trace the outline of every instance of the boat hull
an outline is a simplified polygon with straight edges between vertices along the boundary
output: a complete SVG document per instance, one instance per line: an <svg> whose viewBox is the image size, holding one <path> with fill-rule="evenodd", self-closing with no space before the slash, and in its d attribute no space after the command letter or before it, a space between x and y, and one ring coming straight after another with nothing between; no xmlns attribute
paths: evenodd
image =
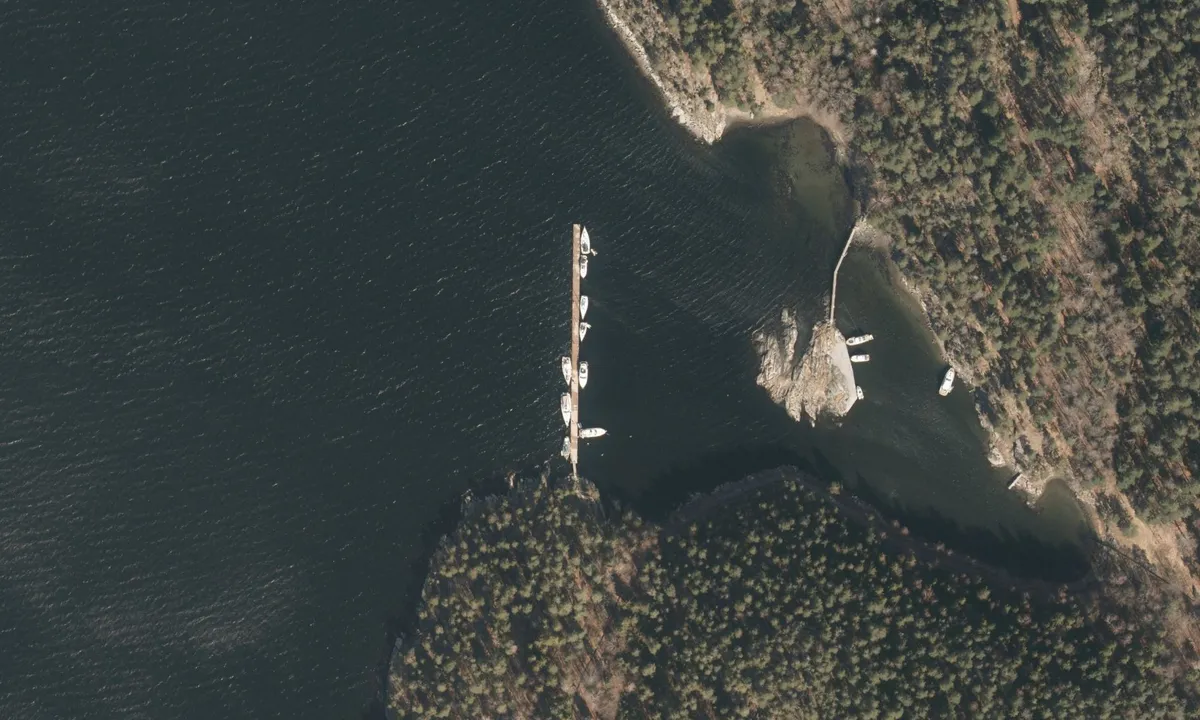
<svg viewBox="0 0 1200 720"><path fill-rule="evenodd" d="M953 390L953 386L955 379L955 373L952 368L947 371L939 388L939 395L945 397Z"/></svg>
<svg viewBox="0 0 1200 720"><path fill-rule="evenodd" d="M569 394L563 394L560 400L560 411L565 425L570 425L572 413L572 406L571 399Z"/></svg>

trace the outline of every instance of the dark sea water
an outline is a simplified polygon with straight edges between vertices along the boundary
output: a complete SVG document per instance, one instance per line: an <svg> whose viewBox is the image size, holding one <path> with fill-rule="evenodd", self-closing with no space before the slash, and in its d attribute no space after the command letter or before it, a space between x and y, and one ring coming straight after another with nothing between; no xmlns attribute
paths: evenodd
<svg viewBox="0 0 1200 720"><path fill-rule="evenodd" d="M971 524L1054 541L1063 524L1025 510L986 469L965 392L952 406L921 399L915 428L908 399L927 396L938 372L922 328L873 281L869 259L847 269L846 312L881 336L893 328L894 371L872 365L866 408L840 428L811 431L793 423L756 388L751 333L789 305L809 323L818 316L850 213L843 191L822 180L821 147L805 127L739 133L715 148L699 147L665 117L587 0L393 2L85 3L0 3L0 605L0 716L16 718L326 718L355 717L373 697L390 636L420 580L414 571L464 488L553 459L561 438L559 357L567 342L569 223L587 222L599 251L586 282L595 326L584 347L594 375L585 394L584 419L611 432L582 455L583 471L610 493L653 509L756 465L801 459L874 493L881 504L956 538ZM778 163L781 145L795 145L797 164Z"/></svg>

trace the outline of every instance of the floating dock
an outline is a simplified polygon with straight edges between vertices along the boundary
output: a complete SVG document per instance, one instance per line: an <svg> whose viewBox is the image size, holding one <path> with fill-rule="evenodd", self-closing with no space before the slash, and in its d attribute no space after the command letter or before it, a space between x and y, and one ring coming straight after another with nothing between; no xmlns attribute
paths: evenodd
<svg viewBox="0 0 1200 720"><path fill-rule="evenodd" d="M570 358L572 366L570 389L572 412L568 430L569 434L569 460L571 464L573 477L578 478L578 454L580 421L579 380L580 318L581 279L580 275L581 241L581 225L573 223L572 230L571 273L572 281Z"/></svg>

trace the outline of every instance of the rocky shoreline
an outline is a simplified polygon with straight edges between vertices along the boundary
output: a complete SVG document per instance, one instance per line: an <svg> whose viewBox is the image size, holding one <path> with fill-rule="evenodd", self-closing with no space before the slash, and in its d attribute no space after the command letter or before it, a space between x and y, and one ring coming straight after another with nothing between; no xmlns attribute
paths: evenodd
<svg viewBox="0 0 1200 720"><path fill-rule="evenodd" d="M747 113L722 106L709 76L694 71L684 49L678 46L663 17L652 4L639 0L597 0L607 21L643 73L654 84L676 122L703 143L713 144L732 126L755 120ZM838 418L846 415L855 400L853 373L841 369L832 352L837 344L813 335L816 346L800 357L795 348L794 320L784 310L783 331L774 337L760 331L753 340L762 362L758 384L797 421L807 417L811 423L819 416ZM1014 488L1022 491L1032 506L1056 473L1050 465L1029 451L1020 438L1004 436L992 424L983 404L992 401L977 388L976 413L991 442L987 458L994 467L1008 466L1021 476ZM782 119L809 115L835 139L841 157L846 154L847 132L829 115L814 109L810 112L766 113L770 116L786 115ZM899 272L902 283L921 306L926 324L937 338L940 325L930 307L937 304L937 297L927 297ZM981 389L971 369L938 338L937 343L943 355L966 383ZM1091 493L1076 487L1076 495L1090 506L1095 503ZM881 232L862 221L860 230L867 235L881 236ZM653 62L648 47L660 46ZM821 357L829 362L814 362Z"/></svg>
<svg viewBox="0 0 1200 720"><path fill-rule="evenodd" d="M1010 489L1021 491L1025 495L1028 505L1034 506L1056 474L1053 468L1039 458L1030 456L1020 439L1003 434L995 428L985 408L993 402L977 379L970 365L966 363L942 341L941 335L950 329L940 327L930 306L939 304L936 296L922 292L896 267L896 274L904 288L920 306L924 323L932 335L941 355L956 371L961 381L972 388L975 399L974 406L980 425L989 438L988 462L994 468L1009 467L1016 473ZM1094 507L1095 499L1093 493L1077 488L1072 488L1076 498ZM875 228L866 225L865 231L873 235L885 235Z"/></svg>
<svg viewBox="0 0 1200 720"><path fill-rule="evenodd" d="M714 144L730 129L741 126L774 124L809 116L826 130L837 146L840 158L844 153L847 138L836 117L804 102L798 97L790 107L780 107L760 86L755 109L750 110L723 105L709 73L697 71L666 20L653 4L640 0L597 0L607 24L615 33L644 76L653 84L673 119L699 141Z"/></svg>
<svg viewBox="0 0 1200 720"><path fill-rule="evenodd" d="M648 52L646 40L638 36L627 19L638 18L641 26L656 29L655 37L669 38L665 19L651 6L638 0L597 0L609 26L613 29L642 72L656 87L674 119L696 138L708 144L714 143L723 135L728 123L724 107L720 104L710 78L693 73L682 48L673 48L674 61L665 67L655 67Z"/></svg>
<svg viewBox="0 0 1200 720"><path fill-rule="evenodd" d="M777 16L755 4L727 5L718 13L727 23L708 26L721 40L696 35L695 17L646 0L598 0L609 22L646 75L656 84L677 122L702 142L715 143L743 111L722 108L707 68L694 69L682 36L700 59L724 56L729 43L744 43L733 55L741 56L745 75L731 88L722 84L723 92L734 101L760 112L779 110L775 96L765 96L760 70L767 69L780 105L788 105L790 117L807 116L831 135L850 176L866 178L872 147L891 142L879 126L844 127L860 101L874 103L873 122L880 123L910 96L879 87L866 96L842 81L845 65L830 64L828 55L873 66L877 50L872 30L848 4L804 4L808 16L780 29ZM1005 380L1004 346L989 345L993 327L979 318L951 312L930 286L896 267L901 283L917 300L942 353L972 391L977 416L989 439L988 460L994 467L1012 467L1011 487L1035 506L1052 479L1063 478L1096 532L1116 545L1142 553L1175 587L1200 598L1200 581L1194 576L1195 531L1180 523L1152 525L1135 516L1127 526L1102 511L1108 498L1114 498L1124 517L1134 516L1133 502L1114 481L1111 454L1105 450L1113 414L1112 400L1089 386L1066 393L1069 402L1034 406L1022 387ZM927 216L932 202L949 202L953 213L956 197L942 186L908 188L893 171L884 196L868 199L868 183L855 183L860 206L923 202ZM1086 270L1080 274L1070 268L1081 256L1075 218L1068 213L1050 224L1075 242L1064 245L1065 255L1050 266L1056 276L1073 275L1086 291L1075 311L1109 297ZM777 384L771 397L786 407L797 368L780 366L767 354L784 355L789 332L779 337L754 337L765 366L758 384ZM786 32L809 28L826 33L825 37L809 37L825 54L810 57L805 45ZM1112 379L1102 354L1097 355L1092 341L1078 340L1081 346L1094 348L1087 366ZM1180 636L1200 638L1194 623L1181 622ZM951 175L963 183L975 173L958 165ZM1011 93L999 114L1015 117ZM750 19L755 31L743 34L740 22ZM955 108L957 100L942 92L939 99ZM1053 188L1055 181L1036 182L1043 192ZM680 18L693 21L681 35ZM856 129L864 134L861 148L855 142ZM724 80L730 80L730 65L723 66ZM788 411L796 420L807 413ZM1062 423L1068 422L1072 433L1064 433ZM880 233L880 243L891 241Z"/></svg>

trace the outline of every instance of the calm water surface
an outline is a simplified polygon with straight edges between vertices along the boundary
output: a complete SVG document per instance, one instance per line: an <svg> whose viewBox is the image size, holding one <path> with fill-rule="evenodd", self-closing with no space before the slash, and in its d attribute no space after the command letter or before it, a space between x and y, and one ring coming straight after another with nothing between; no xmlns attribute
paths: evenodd
<svg viewBox="0 0 1200 720"><path fill-rule="evenodd" d="M746 465L796 454L908 501L895 511L950 517L953 525L1002 516L1013 534L1047 532L1048 523L985 483L976 433L945 406L922 400L920 433L901 427L932 382L924 365L872 365L867 406L838 430L809 431L792 423L755 388L750 334L786 305L816 319L849 211L835 186L811 180L827 170L806 128L739 134L716 148L699 148L663 117L586 0L510 2L262 2L221 5L173 0L164 3L0 3L0 418L0 716L16 718L322 718L355 716L372 696L391 621L405 609L434 520L469 484L552 458L560 439L558 358L566 342L568 224L586 220L600 252L587 283L593 302L585 421L609 427L612 436L583 452L584 471L615 494L637 499L659 485L682 494ZM847 290L847 306L864 325L893 306ZM902 357L920 332L897 324L895 336L872 351ZM796 164L771 161L780 143L797 146Z"/></svg>

